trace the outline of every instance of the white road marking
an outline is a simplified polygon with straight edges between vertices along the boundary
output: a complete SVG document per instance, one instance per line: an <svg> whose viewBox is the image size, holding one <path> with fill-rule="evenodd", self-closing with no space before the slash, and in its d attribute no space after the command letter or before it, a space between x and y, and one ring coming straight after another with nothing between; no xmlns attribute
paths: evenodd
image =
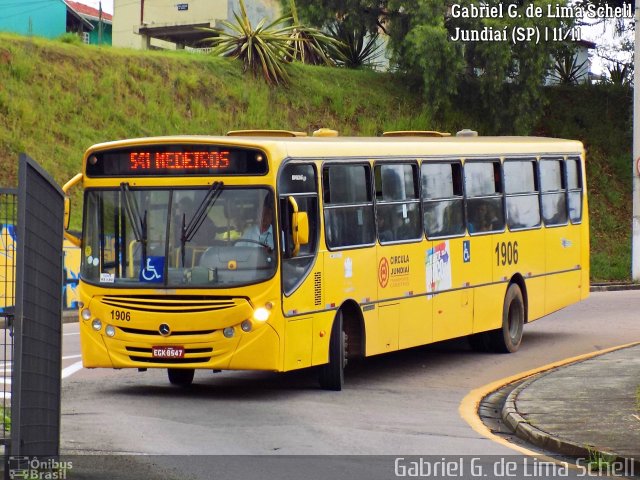
<svg viewBox="0 0 640 480"><path fill-rule="evenodd" d="M80 332L73 332L71 333L64 333L64 337L65 336L80 335Z"/></svg>
<svg viewBox="0 0 640 480"><path fill-rule="evenodd" d="M77 372L83 368L82 363L83 362L77 362L63 369L61 373L61 378L66 378L72 375Z"/></svg>
<svg viewBox="0 0 640 480"><path fill-rule="evenodd" d="M77 358L81 358L81 356L79 353L78 355L74 355L64 356L63 355L62 360L65 360Z"/></svg>

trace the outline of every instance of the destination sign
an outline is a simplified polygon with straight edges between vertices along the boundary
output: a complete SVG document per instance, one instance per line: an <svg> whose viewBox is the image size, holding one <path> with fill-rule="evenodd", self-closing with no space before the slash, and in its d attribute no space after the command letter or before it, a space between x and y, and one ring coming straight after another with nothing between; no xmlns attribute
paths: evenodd
<svg viewBox="0 0 640 480"><path fill-rule="evenodd" d="M89 177L183 175L195 176L224 175L262 175L268 172L266 156L263 152L252 149L216 146L196 145L156 145L97 152L88 157L86 167L86 172Z"/></svg>

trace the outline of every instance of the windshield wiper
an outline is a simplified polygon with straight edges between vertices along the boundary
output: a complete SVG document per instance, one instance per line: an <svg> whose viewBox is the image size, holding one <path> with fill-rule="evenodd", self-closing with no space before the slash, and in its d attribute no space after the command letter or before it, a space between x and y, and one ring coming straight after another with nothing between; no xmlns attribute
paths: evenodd
<svg viewBox="0 0 640 480"><path fill-rule="evenodd" d="M141 243L143 251L143 259L146 259L147 229L147 214L146 209L143 217L141 216L136 198L132 193L127 182L121 182L120 188L124 202L124 206L136 241Z"/></svg>
<svg viewBox="0 0 640 480"><path fill-rule="evenodd" d="M191 241L204 222L210 210L213 206L223 190L224 183L216 181L211 186L188 224L186 224L186 214L183 214L181 229L181 248L182 264L184 267L185 257L185 244Z"/></svg>

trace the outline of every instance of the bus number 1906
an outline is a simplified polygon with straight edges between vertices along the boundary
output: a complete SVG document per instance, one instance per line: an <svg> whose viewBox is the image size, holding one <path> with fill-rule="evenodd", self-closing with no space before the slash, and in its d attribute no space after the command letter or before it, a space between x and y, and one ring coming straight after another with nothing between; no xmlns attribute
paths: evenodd
<svg viewBox="0 0 640 480"><path fill-rule="evenodd" d="M131 317L130 312L123 311L117 310L111 310L111 316L112 320L119 321L130 321Z"/></svg>
<svg viewBox="0 0 640 480"><path fill-rule="evenodd" d="M501 266L516 264L518 263L518 242L498 242L496 245L495 252L496 256L497 266L503 265Z"/></svg>

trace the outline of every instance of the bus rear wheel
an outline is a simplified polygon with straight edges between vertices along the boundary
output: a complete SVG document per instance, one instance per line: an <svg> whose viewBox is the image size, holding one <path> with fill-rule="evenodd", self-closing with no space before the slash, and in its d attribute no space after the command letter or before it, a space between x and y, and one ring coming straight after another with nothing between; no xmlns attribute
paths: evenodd
<svg viewBox="0 0 640 480"><path fill-rule="evenodd" d="M322 389L336 391L341 391L344 383L344 371L347 361L347 336L343 329L343 319L342 312L339 311L334 321L329 342L329 363L320 367L319 383Z"/></svg>
<svg viewBox="0 0 640 480"><path fill-rule="evenodd" d="M494 351L501 353L512 353L517 351L522 341L525 314L525 310L523 298L520 288L517 284L511 284L508 289L504 300L503 309L502 328L489 332L490 341Z"/></svg>
<svg viewBox="0 0 640 480"><path fill-rule="evenodd" d="M194 369L186 369L168 368L168 377L171 384L183 387L186 387L192 384L194 376Z"/></svg>

